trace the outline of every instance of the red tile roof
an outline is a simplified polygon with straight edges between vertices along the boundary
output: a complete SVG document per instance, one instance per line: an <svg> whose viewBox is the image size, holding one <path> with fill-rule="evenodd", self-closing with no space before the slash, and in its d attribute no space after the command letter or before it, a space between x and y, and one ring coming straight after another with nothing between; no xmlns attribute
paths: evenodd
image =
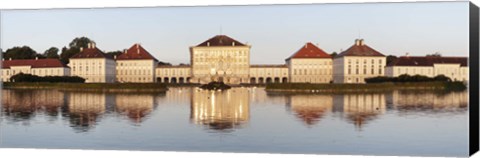
<svg viewBox="0 0 480 158"><path fill-rule="evenodd" d="M292 58L331 58L331 56L324 51L313 44L309 42L304 45L304 46L291 56L285 60L288 60Z"/></svg>
<svg viewBox="0 0 480 158"><path fill-rule="evenodd" d="M106 54L100 50L96 47L92 47L90 48L82 48L84 49L80 52L72 56L71 58L104 58L113 59L113 57L107 54Z"/></svg>
<svg viewBox="0 0 480 158"><path fill-rule="evenodd" d="M386 56L363 43L363 39L357 39L355 42L355 44L345 51L344 51L336 56L335 58L346 56Z"/></svg>
<svg viewBox="0 0 480 158"><path fill-rule="evenodd" d="M464 67L468 66L468 58L466 57L441 57L427 56L429 57L423 56L401 56L387 65L388 66L432 66L435 64L460 64L460 66Z"/></svg>
<svg viewBox="0 0 480 158"><path fill-rule="evenodd" d="M217 35L213 37L202 43L198 45L197 46L197 47L204 46L246 46L246 45L232 38L225 35Z"/></svg>
<svg viewBox="0 0 480 158"><path fill-rule="evenodd" d="M116 60L141 60L146 59L153 60L157 61L157 59L155 58L146 50L139 44L135 44L127 50L126 53L123 53L118 56L117 56Z"/></svg>
<svg viewBox="0 0 480 158"><path fill-rule="evenodd" d="M2 68L9 68L13 66L31 66L31 68L43 68L62 67L67 67L67 66L57 59L23 59L21 60L6 60L2 61Z"/></svg>

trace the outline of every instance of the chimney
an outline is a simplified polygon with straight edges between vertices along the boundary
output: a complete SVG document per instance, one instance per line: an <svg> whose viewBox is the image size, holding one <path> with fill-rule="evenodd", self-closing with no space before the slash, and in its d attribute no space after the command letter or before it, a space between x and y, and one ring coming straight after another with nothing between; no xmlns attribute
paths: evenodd
<svg viewBox="0 0 480 158"><path fill-rule="evenodd" d="M307 47L308 43L306 43L305 46L306 49L308 46Z"/></svg>
<svg viewBox="0 0 480 158"><path fill-rule="evenodd" d="M124 53L126 54L127 53L127 49L124 49Z"/></svg>
<svg viewBox="0 0 480 158"><path fill-rule="evenodd" d="M235 42L232 42L232 46L235 46Z"/></svg>
<svg viewBox="0 0 480 158"><path fill-rule="evenodd" d="M90 50L91 47L91 43L88 43L88 47Z"/></svg>
<svg viewBox="0 0 480 158"><path fill-rule="evenodd" d="M13 58L9 58L10 62L12 59Z"/></svg>
<svg viewBox="0 0 480 158"><path fill-rule="evenodd" d="M139 44L137 42L136 46L137 50L137 54L140 54Z"/></svg>
<svg viewBox="0 0 480 158"><path fill-rule="evenodd" d="M405 56L408 57L409 57L409 51L408 53L407 51Z"/></svg>
<svg viewBox="0 0 480 158"><path fill-rule="evenodd" d="M364 39L360 39L359 42L360 46L363 46L364 44Z"/></svg>
<svg viewBox="0 0 480 158"><path fill-rule="evenodd" d="M84 51L83 50L83 47L80 47L80 52Z"/></svg>
<svg viewBox="0 0 480 158"><path fill-rule="evenodd" d="M38 60L38 56L34 58L36 59L34 60Z"/></svg>
<svg viewBox="0 0 480 158"><path fill-rule="evenodd" d="M358 46L360 45L360 40L358 39L355 40L355 45Z"/></svg>
<svg viewBox="0 0 480 158"><path fill-rule="evenodd" d="M207 46L210 46L210 42L207 42Z"/></svg>
<svg viewBox="0 0 480 158"><path fill-rule="evenodd" d="M114 55L114 59L116 60L117 56L118 55Z"/></svg>
<svg viewBox="0 0 480 158"><path fill-rule="evenodd" d="M96 47L94 42L92 42L92 48L95 48Z"/></svg>

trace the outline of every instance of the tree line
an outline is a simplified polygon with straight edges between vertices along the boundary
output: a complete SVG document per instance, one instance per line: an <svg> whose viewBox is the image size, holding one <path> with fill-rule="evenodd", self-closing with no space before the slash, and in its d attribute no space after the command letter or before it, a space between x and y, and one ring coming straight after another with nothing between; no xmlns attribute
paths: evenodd
<svg viewBox="0 0 480 158"><path fill-rule="evenodd" d="M76 37L66 46L60 49L56 47L51 47L46 50L42 53L37 52L28 46L17 46L8 49L4 52L2 52L3 58L5 60L13 59L11 60L20 59L36 59L34 58L43 59L58 59L64 63L64 64L68 64L71 57L80 52L80 47L87 48L88 44L94 41L86 37ZM104 52L112 56L121 54L124 51L118 50L114 51ZM172 65L169 63L159 61L159 64L164 65Z"/></svg>

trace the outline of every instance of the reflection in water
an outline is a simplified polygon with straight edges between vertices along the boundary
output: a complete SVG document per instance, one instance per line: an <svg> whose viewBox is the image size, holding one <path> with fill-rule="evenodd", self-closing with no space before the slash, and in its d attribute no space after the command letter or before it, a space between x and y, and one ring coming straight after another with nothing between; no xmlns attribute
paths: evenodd
<svg viewBox="0 0 480 158"><path fill-rule="evenodd" d="M393 108L400 112L398 113L404 114L410 112L424 112L431 113L446 112L463 111L467 110L468 102L468 93L466 92L437 93L431 92L414 92L396 91L392 93L392 101Z"/></svg>
<svg viewBox="0 0 480 158"><path fill-rule="evenodd" d="M192 100L191 105L191 114L190 116L193 123L207 125L211 129L227 132L234 128L235 128L248 121L249 117L249 90L246 88L235 88L225 91L217 92L219 91L208 91L197 89L193 90Z"/></svg>
<svg viewBox="0 0 480 158"><path fill-rule="evenodd" d="M64 92L53 90L2 90L2 102L1 109L3 118L14 122L21 121L27 124L33 117L46 115L51 119L57 119L60 114L76 131L85 132L97 125L103 115L114 113L108 117L121 116L139 125L152 114L158 104L169 105L179 105L179 108L187 108L190 104L190 119L193 124L205 125L209 129L213 129L217 131L232 131L236 128L240 128L249 121L250 109L250 104L260 107L267 105L287 105L287 111L291 111L298 119L308 127L318 124L322 119L329 115L345 118L350 123L354 124L356 128L360 129L373 120L378 118L387 111L394 111L400 115L424 113L442 113L463 112L467 111L468 101L468 92L460 92L442 93L427 91L397 91L386 93L330 94L298 94L292 95L268 94L261 88L234 88L230 90L220 92L216 91L206 91L195 88L172 88L165 94L88 93L82 92Z"/></svg>
<svg viewBox="0 0 480 158"><path fill-rule="evenodd" d="M97 120L105 111L107 102L111 103L113 96L109 95L108 96L104 93L90 93L74 92L69 93L68 109L68 113L65 114L69 119L71 126L78 131L87 131L95 125L99 121Z"/></svg>
<svg viewBox="0 0 480 158"><path fill-rule="evenodd" d="M44 113L49 116L57 116L59 113L59 108L64 104L65 98L65 94L57 91L47 90L4 90L2 92L2 113L13 121L27 121L37 113Z"/></svg>
<svg viewBox="0 0 480 158"><path fill-rule="evenodd" d="M295 112L296 116L309 126L316 124L324 115L332 110L333 104L333 97L330 95L291 95L293 96L288 96L287 101L287 105Z"/></svg>
<svg viewBox="0 0 480 158"><path fill-rule="evenodd" d="M375 119L379 115L385 113L386 103L385 94L352 94L334 95L334 102L335 106L342 106L335 109L340 109L344 116L348 118L349 122L353 123L360 130L364 124L368 123L368 121Z"/></svg>
<svg viewBox="0 0 480 158"><path fill-rule="evenodd" d="M120 113L121 114L126 115L129 119L138 124L142 122L145 117L153 111L154 107L157 103L155 102L155 98L153 94L117 94L116 97L116 111Z"/></svg>

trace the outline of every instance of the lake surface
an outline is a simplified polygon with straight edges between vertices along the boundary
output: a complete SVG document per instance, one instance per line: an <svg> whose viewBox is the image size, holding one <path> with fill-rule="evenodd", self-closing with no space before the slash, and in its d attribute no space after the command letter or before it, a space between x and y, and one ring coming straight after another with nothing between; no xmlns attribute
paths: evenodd
<svg viewBox="0 0 480 158"><path fill-rule="evenodd" d="M385 93L351 94L269 94L262 88L235 88L222 92L203 91L198 88L184 88L171 88L167 93L151 94L65 92L54 90L2 90L2 101L0 117L0 147L19 148L103 149L128 150L235 152L329 154L395 155L416 156L468 156L468 92L439 93L415 91L397 91Z"/></svg>

